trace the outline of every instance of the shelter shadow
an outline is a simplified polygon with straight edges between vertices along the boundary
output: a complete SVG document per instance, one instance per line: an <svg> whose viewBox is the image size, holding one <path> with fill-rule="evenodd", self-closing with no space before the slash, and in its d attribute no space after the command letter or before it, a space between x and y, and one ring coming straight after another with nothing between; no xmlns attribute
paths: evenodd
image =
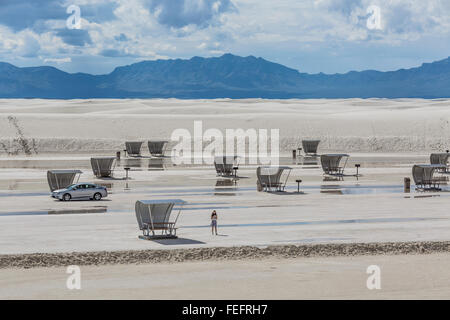
<svg viewBox="0 0 450 320"><path fill-rule="evenodd" d="M205 242L200 241L191 239L183 238L178 238L174 239L155 239L151 241L153 241L163 245L184 245L201 244L205 244Z"/></svg>

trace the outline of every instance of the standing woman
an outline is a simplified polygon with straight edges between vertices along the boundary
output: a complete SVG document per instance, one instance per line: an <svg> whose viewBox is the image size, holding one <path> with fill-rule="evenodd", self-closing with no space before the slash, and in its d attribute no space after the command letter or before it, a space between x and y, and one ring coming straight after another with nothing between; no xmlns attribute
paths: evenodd
<svg viewBox="0 0 450 320"><path fill-rule="evenodd" d="M212 235L214 235L214 230L216 235L217 235L217 214L215 210L214 209L211 215L211 223L212 231Z"/></svg>

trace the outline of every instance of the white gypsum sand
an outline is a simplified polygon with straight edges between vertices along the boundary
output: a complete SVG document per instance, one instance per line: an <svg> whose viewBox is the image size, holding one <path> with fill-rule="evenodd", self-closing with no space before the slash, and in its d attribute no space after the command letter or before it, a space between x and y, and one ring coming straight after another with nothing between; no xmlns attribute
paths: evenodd
<svg viewBox="0 0 450 320"><path fill-rule="evenodd" d="M257 262L251 262L253 251L241 247L294 246L312 245L317 254L324 251L319 245L363 245L355 254L386 253L395 277L405 263L416 263L419 270L429 270L429 282L417 272L412 285L402 281L391 282L391 290L377 297L448 297L448 285L439 286L442 266L448 267L448 243L450 236L449 185L443 185L443 192L418 193L403 194L403 179L410 176L413 163L428 163L430 151L444 151L449 148L449 100L376 99L324 100L167 100L0 100L0 255L5 263L0 271L1 297L51 297L53 293L45 289L58 284L59 278L35 291L26 289L35 286L38 278L52 279L48 274L62 267L40 269L39 266L70 265L74 257L88 252L87 275L117 270L117 278L111 278L122 290L98 283L98 291L85 291L83 297L125 297L141 279L131 279L129 285L124 284L126 277L121 270L140 267L152 270L162 264L138 266L109 266L102 263L134 263L139 251L182 249L182 261L199 260L185 258L199 250L223 253L221 261L186 262L181 277L189 283L191 272L221 264L225 271L245 278L241 265L256 270L255 282L260 283L265 271L258 271L254 265L278 267L285 263L292 269L302 266L302 254L259 257ZM228 128L280 129L281 147L285 156L305 138L320 138L319 154L330 151L351 153L344 181L325 180L319 163L308 166L284 156L281 163L293 167L285 195L256 192L256 165L240 165L238 181L218 178L212 165L174 166L169 159L155 163L150 159L121 159L116 168L114 179L98 179L93 176L89 161L91 155L113 155L123 149L125 140L168 139L174 129L185 128L192 132L194 120L203 120L203 129L216 128L224 131ZM180 217L177 241L139 241L134 206L135 200L180 198L188 202ZM99 202L82 201L60 202L50 198L45 174L48 169L82 169L81 181L108 184L110 196ZM294 288L283 295L281 286L276 297L299 298L310 292L312 297L372 297L363 284L339 293L339 280L330 268L330 283L337 291L325 296L323 284L310 283L310 291L299 291ZM392 248L417 242L424 243L424 253L436 252L431 255L391 256ZM353 259L361 259L361 265L380 261L378 257L330 257L340 265L351 267ZM219 236L211 236L208 217L214 208L219 213ZM259 293L255 298L273 297L274 291L260 290L250 279L241 283ZM38 268L27 271L27 280L15 290L17 276L24 269L9 269L14 266ZM211 288L199 284L194 293L199 298ZM285 281L297 281L287 271L277 275ZM308 262L326 265L326 258L314 257ZM361 164L361 178L354 177L356 163ZM298 195L295 179L303 179ZM358 266L357 274L366 277L365 269ZM124 167L132 167L126 182ZM15 264L5 255L18 255ZM437 246L438 250L427 251L429 246ZM48 259L42 253L57 254ZM422 252L420 248L409 252L415 254ZM241 284L233 283L235 292ZM181 290L178 297L188 297ZM228 297L232 289L220 297ZM142 151L148 156L146 144ZM35 254L29 260L25 254ZM168 296L173 290L163 291Z"/></svg>
<svg viewBox="0 0 450 320"><path fill-rule="evenodd" d="M65 267L26 269L0 269L0 299L448 299L450 295L450 254L432 254L430 255L392 255L344 257L246 260L228 261L214 261L127 265L81 266L81 290L69 290L65 287L68 276ZM369 290L366 285L369 276L366 272L369 265L378 265L381 271L381 290Z"/></svg>
<svg viewBox="0 0 450 320"><path fill-rule="evenodd" d="M28 148L33 152L85 152L122 150L124 140L168 139L175 129L185 128L193 132L193 122L200 119L203 123L203 131L209 128L226 129L280 129L280 148L283 153L301 145L301 140L307 138L322 139L321 150L356 152L421 152L446 148L450 137L450 100L391 99L295 100L270 100L256 99L234 100L229 99L201 100L156 99L144 100L135 99L113 100L33 100L0 100L0 154L12 150ZM23 138L28 145L23 147Z"/></svg>
<svg viewBox="0 0 450 320"><path fill-rule="evenodd" d="M412 190L411 194L403 194L403 178L411 175L411 164L428 161L424 156L386 154L376 156L352 154L347 170L348 176L342 181L325 181L321 170L317 165L308 167L290 162L293 169L284 194L256 192L256 169L252 166L242 166L238 173L241 178L236 181L217 177L213 166L184 167L171 165L170 158L164 169L149 169L150 159L122 159L116 168L115 179L97 179L93 175L88 158L75 157L72 162L69 156L50 158L49 163L40 156L19 160L10 157L0 161L5 168L0 170L0 240L2 254L44 253L219 247L242 246L294 245L299 244L434 241L450 241L449 185L443 185L444 192L419 193ZM187 202L178 222L179 241L143 241L137 239L139 232L134 211L135 200L181 198ZM109 197L99 202L85 201L61 202L50 198L46 177L46 168L51 166L82 169L81 181L108 184ZM219 212L219 237L212 237L209 225L209 215L214 208ZM362 163L361 177L350 176L355 173L354 163ZM128 181L122 180L125 174L123 167L133 165ZM295 179L303 178L301 193L297 194Z"/></svg>

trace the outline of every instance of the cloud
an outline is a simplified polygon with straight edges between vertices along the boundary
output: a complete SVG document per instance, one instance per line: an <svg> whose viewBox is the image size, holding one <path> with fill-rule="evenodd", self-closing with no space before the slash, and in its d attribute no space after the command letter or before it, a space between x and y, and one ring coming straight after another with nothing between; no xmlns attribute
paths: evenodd
<svg viewBox="0 0 450 320"><path fill-rule="evenodd" d="M114 37L115 40L119 42L129 41L127 40L129 40L127 36L123 33L122 33L119 35Z"/></svg>
<svg viewBox="0 0 450 320"><path fill-rule="evenodd" d="M247 56L251 55L260 56L308 72L339 72L355 68L376 68L385 70L394 66L410 66L419 61L430 61L450 55L450 0L279 0L275 1L263 0L0 0L0 61L15 62L20 65L36 65L49 58L48 63L58 63L56 59L71 58L71 62L59 62L65 70L100 73L108 72L118 65L127 64L146 59L165 58L189 58L193 56L213 56L226 52ZM81 7L81 30L70 30L66 28L66 21L69 16L65 11L70 3ZM372 4L381 8L382 30L369 30L367 26L367 9Z"/></svg>
<svg viewBox="0 0 450 320"><path fill-rule="evenodd" d="M101 49L100 55L106 57L115 57L113 58L122 57L126 57L133 56L135 55L129 54L121 50L113 49L103 49L102 51Z"/></svg>
<svg viewBox="0 0 450 320"><path fill-rule="evenodd" d="M70 57L62 58L44 58L40 57L44 62L45 63L55 63L59 65L64 63L68 63L72 62L72 59Z"/></svg>
<svg viewBox="0 0 450 320"><path fill-rule="evenodd" d="M83 1L76 1L56 0L0 0L0 24L7 26L15 31L20 31L28 28L39 32L43 32L49 29L47 22L53 20L58 20L65 21L69 16L66 12L67 7L71 4L79 4L82 18L89 21L98 23L108 21L115 19L114 11L118 4L113 1L101 0L85 2Z"/></svg>
<svg viewBox="0 0 450 320"><path fill-rule="evenodd" d="M64 42L65 43L74 46L84 46L87 44L92 44L92 41L88 31L83 29L59 29L56 33Z"/></svg>
<svg viewBox="0 0 450 320"><path fill-rule="evenodd" d="M24 0L1 0L0 23L11 28L15 31L19 31L33 26L37 21L53 19L62 19L66 16L65 11L62 6L61 1L51 0L47 1L39 0L34 1Z"/></svg>
<svg viewBox="0 0 450 320"><path fill-rule="evenodd" d="M159 23L174 28L182 28L189 25L195 25L198 27L203 28L213 23L215 18L226 12L236 11L235 5L229 0L217 0L213 1L209 0L147 0L146 4Z"/></svg>
<svg viewBox="0 0 450 320"><path fill-rule="evenodd" d="M382 27L383 33L374 37L368 32L366 32L366 39L378 39L383 41L414 40L419 36L430 34L437 32L449 33L450 6L448 1L434 0L423 1L417 0L412 0L408 1L404 0L316 0L315 7L320 11L326 11L337 21L341 21L341 27L345 24L353 27L352 30L356 32L359 30L367 31L366 22L368 17L367 8L373 5L379 7L381 15Z"/></svg>
<svg viewBox="0 0 450 320"><path fill-rule="evenodd" d="M81 10L81 14L84 19L90 21L88 22L101 23L111 21L113 21L117 18L114 11L118 8L119 4L113 0L105 0L99 1L97 0L97 4L95 1L90 1L87 3L80 5Z"/></svg>
<svg viewBox="0 0 450 320"><path fill-rule="evenodd" d="M20 43L17 51L15 52L21 56L26 58L30 58L37 57L38 54L41 47L38 41L32 34L27 32L20 40Z"/></svg>

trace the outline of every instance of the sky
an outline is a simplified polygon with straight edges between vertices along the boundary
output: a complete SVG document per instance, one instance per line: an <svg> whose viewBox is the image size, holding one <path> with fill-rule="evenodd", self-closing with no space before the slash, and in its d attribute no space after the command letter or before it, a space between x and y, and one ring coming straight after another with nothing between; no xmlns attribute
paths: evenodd
<svg viewBox="0 0 450 320"><path fill-rule="evenodd" d="M423 63L444 59L450 56L450 0L226 0L0 0L0 61L8 62L20 67L44 65L53 66L68 72L85 72L93 74L105 74L113 71L115 67L146 60L220 56L225 53L247 56L251 55L282 64L306 73L341 73L371 69L383 71L419 66Z"/></svg>

